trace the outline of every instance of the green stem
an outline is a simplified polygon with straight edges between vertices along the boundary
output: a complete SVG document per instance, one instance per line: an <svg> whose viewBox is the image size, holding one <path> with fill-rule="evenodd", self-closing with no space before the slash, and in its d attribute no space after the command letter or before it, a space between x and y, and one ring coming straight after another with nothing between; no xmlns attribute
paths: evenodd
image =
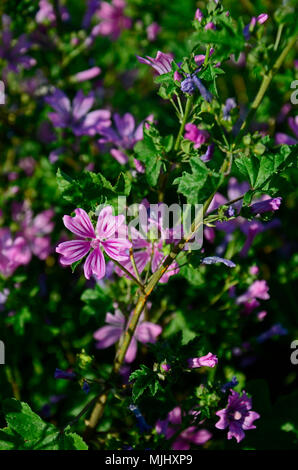
<svg viewBox="0 0 298 470"><path fill-rule="evenodd" d="M206 51L205 57L203 65L205 67L207 66L209 59L210 52L211 46L208 44Z"/></svg>
<svg viewBox="0 0 298 470"><path fill-rule="evenodd" d="M124 272L129 276L131 280L133 280L143 291L144 287L144 286L140 279L138 279L131 274L128 270L117 261L115 259L111 260Z"/></svg>
<svg viewBox="0 0 298 470"><path fill-rule="evenodd" d="M271 82L273 77L277 72L293 46L294 46L297 39L296 35L288 40L287 44L270 70L264 77L258 92L253 102L250 110L246 118L243 122L237 137L235 141L234 146L240 141L244 134L250 122L263 99L264 96Z"/></svg>
<svg viewBox="0 0 298 470"><path fill-rule="evenodd" d="M284 24L280 24L278 28L277 34L274 46L274 51L277 51L280 41L282 32L284 27Z"/></svg>
<svg viewBox="0 0 298 470"><path fill-rule="evenodd" d="M192 107L193 97L194 96L191 96L187 98L185 109L182 121L176 140L174 148L175 151L178 151L180 143L180 140L185 127L185 125Z"/></svg>

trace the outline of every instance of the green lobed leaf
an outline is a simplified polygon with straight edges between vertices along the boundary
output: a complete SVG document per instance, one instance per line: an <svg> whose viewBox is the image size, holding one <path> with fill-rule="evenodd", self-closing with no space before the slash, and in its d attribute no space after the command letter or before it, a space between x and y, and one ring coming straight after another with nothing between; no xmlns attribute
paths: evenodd
<svg viewBox="0 0 298 470"><path fill-rule="evenodd" d="M192 157L189 162L191 167L192 173L185 172L179 177L174 180L173 184L178 184L178 192L184 195L187 199L188 203L193 204L199 203L203 203L208 196L215 190L218 184L220 178L219 174L215 173L206 166L204 162L198 157Z"/></svg>
<svg viewBox="0 0 298 470"><path fill-rule="evenodd" d="M8 426L0 431L0 450L16 449L21 450L37 449L42 450L87 450L88 448L80 436L75 433L70 433L68 427L62 433L53 425L45 422L36 414L32 411L28 404L12 399L6 399L3 403L3 410L7 425Z"/></svg>

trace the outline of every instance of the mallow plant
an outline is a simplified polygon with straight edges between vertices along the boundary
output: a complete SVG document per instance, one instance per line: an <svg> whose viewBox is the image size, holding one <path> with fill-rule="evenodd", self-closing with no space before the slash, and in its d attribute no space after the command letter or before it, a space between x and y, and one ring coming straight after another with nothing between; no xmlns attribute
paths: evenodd
<svg viewBox="0 0 298 470"><path fill-rule="evenodd" d="M297 329L297 320L289 313L295 301L290 285L297 279L297 244L292 220L297 201L297 117L291 100L291 84L297 77L297 63L294 59L297 30L293 1L278 3L268 12L249 3L239 15L239 3L210 0L203 9L202 2L161 2L167 12L139 0L123 0L78 2L41 0L37 6L22 0L25 22L19 9L2 14L0 61L6 99L0 110L4 130L2 142L3 156L0 225L0 288L1 338L5 345L6 360L3 366L3 425L0 431L0 449L115 450L261 449L270 446L295 447L298 428L286 404L295 402L291 386L296 381L282 346ZM271 349L276 351L269 367ZM290 307L284 306L285 291Z"/></svg>

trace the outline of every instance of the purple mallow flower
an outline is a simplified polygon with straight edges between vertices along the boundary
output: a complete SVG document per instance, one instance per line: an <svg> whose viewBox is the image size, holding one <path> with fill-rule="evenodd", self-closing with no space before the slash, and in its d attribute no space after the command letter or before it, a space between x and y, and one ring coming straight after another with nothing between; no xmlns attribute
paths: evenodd
<svg viewBox="0 0 298 470"><path fill-rule="evenodd" d="M17 234L18 239L23 239L22 248L22 255L23 263L25 264L29 263L33 254L42 260L46 259L49 255L52 249L51 246L51 242L49 234L53 231L54 225L52 219L54 215L54 211L50 209L41 212L34 217L28 203L26 201L22 204L16 203L13 204L12 219L20 224L20 230ZM27 259L27 263L25 263L25 259Z"/></svg>
<svg viewBox="0 0 298 470"><path fill-rule="evenodd" d="M244 390L241 395L232 389L228 401L227 408L221 410L215 413L220 419L215 426L219 429L224 429L229 428L227 437L229 441L233 436L238 444L245 436L245 431L257 428L253 423L257 419L261 417L257 412L251 411L252 405L252 401L246 394Z"/></svg>
<svg viewBox="0 0 298 470"><path fill-rule="evenodd" d="M261 214L267 212L273 212L279 210L282 201L282 197L273 198L267 197L260 201L255 203L250 206L251 211L254 215L259 214Z"/></svg>
<svg viewBox="0 0 298 470"><path fill-rule="evenodd" d="M36 64L36 60L30 57L26 54L30 47L31 43L25 34L21 35L16 41L14 41L10 29L11 20L9 16L5 15L2 15L2 29L0 51L0 57L8 62L7 69L4 71L11 71L16 73L19 71L19 67L22 67L26 69L30 68Z"/></svg>
<svg viewBox="0 0 298 470"><path fill-rule="evenodd" d="M210 352L207 355L195 358L188 358L187 363L189 368L209 367L211 367L212 368L216 366L218 362L218 357Z"/></svg>
<svg viewBox="0 0 298 470"><path fill-rule="evenodd" d="M131 228L132 239L133 255L139 274L141 274L147 265L150 263L152 272L156 272L167 256L164 252L165 245L164 240L148 240L139 232L135 229ZM162 276L159 282L163 283L167 283L170 277L178 273L179 271L179 267L177 262L173 261L169 268ZM131 274L135 274L133 266L129 255L122 263L123 265ZM115 270L119 276L127 275L118 267Z"/></svg>
<svg viewBox="0 0 298 470"><path fill-rule="evenodd" d="M136 127L135 120L132 114L126 113L122 116L116 113L114 113L113 118L115 125L115 130L112 126L100 129L100 133L102 136L99 140L99 144L112 143L117 147L110 150L111 155L121 164L124 164L128 162L128 158L124 150L132 149L136 142L143 139L143 131L144 121L152 122L153 116L149 116ZM138 172L141 168L137 163L136 167Z"/></svg>
<svg viewBox="0 0 298 470"><path fill-rule="evenodd" d="M266 282L265 280L256 280L251 284L246 292L237 298L236 303L239 304L250 302L256 299L267 300L271 297L270 296L268 292L269 291L269 287Z"/></svg>
<svg viewBox="0 0 298 470"><path fill-rule="evenodd" d="M126 322L125 316L123 314L117 307L114 314L107 313L105 320L107 324L96 331L93 336L97 342L95 347L98 349L103 349L107 348L118 341L126 330L130 321ZM137 352L137 341L138 341L144 344L151 343L155 343L162 330L161 326L144 320L144 314L142 314L139 321L125 356L125 360L128 364L135 360Z"/></svg>
<svg viewBox="0 0 298 470"><path fill-rule="evenodd" d="M294 145L298 144L298 115L294 117L290 117L288 120L288 124L295 136L295 138L284 133L280 133L280 132L276 133L275 138L275 143L278 145L284 145L282 144L290 145Z"/></svg>
<svg viewBox="0 0 298 470"><path fill-rule="evenodd" d="M137 58L139 62L150 66L160 75L162 75L171 72L172 67L171 64L173 60L173 58L171 54L164 53L160 51L158 51L156 57L154 58L147 56L145 58L138 56L137 57Z"/></svg>
<svg viewBox="0 0 298 470"><path fill-rule="evenodd" d="M191 123L187 123L185 126L185 131L184 138L193 142L196 149L201 147L201 145L205 144L207 140L208 140L210 136L208 132L204 130L199 129L196 125Z"/></svg>
<svg viewBox="0 0 298 470"><path fill-rule="evenodd" d="M204 16L202 12L198 7L195 13L195 19L199 21L200 22L201 22Z"/></svg>
<svg viewBox="0 0 298 470"><path fill-rule="evenodd" d="M3 276L7 277L11 276L16 269L21 265L27 264L30 260L31 256L28 256L27 244L24 238L20 236L13 238L9 228L3 226L0 230L0 272Z"/></svg>
<svg viewBox="0 0 298 470"><path fill-rule="evenodd" d="M35 18L37 23L42 23L46 22L52 24L56 23L56 16L54 8L52 4L47 0L40 0L39 3L39 9L37 13ZM69 18L69 14L66 8L62 6L61 6L58 1L58 7L62 22L63 21L67 21Z"/></svg>
<svg viewBox="0 0 298 470"><path fill-rule="evenodd" d="M62 255L60 258L60 263L65 266L70 265L78 261L88 254L84 266L84 273L86 278L90 279L93 274L98 279L105 277L106 265L102 249L111 258L121 262L127 258L125 251L131 247L131 243L126 236L126 227L124 224L124 215L115 216L111 214L113 210L111 206L105 206L99 214L95 231L87 213L84 210L79 208L75 210L75 218L65 215L63 218L64 225L73 233L80 238L73 240L60 243L56 248L56 252Z"/></svg>
<svg viewBox="0 0 298 470"><path fill-rule="evenodd" d="M130 28L132 23L131 19L124 14L124 10L126 6L126 2L123 0L112 0L112 3L105 2L101 2L100 7L96 13L97 17L101 20L100 24L95 27L97 35L108 36L113 40L116 40L121 34L122 30Z"/></svg>
<svg viewBox="0 0 298 470"><path fill-rule="evenodd" d="M181 407L177 406L170 412L165 420L158 420L156 424L156 430L158 434L164 434L167 440L171 439L175 435L176 435L175 439L172 445L172 450L188 450L192 444L198 445L202 445L212 438L212 434L208 430L204 429L200 429L195 425L191 425L185 429L179 434L178 433L182 425L182 412ZM192 411L190 414L194 414Z"/></svg>
<svg viewBox="0 0 298 470"><path fill-rule="evenodd" d="M216 30L216 27L214 23L212 22L208 22L205 26L205 30Z"/></svg>
<svg viewBox="0 0 298 470"><path fill-rule="evenodd" d="M158 24L159 23L153 22L146 28L147 36L148 40L151 41L155 41L159 32L160 32L161 28Z"/></svg>
<svg viewBox="0 0 298 470"><path fill-rule="evenodd" d="M94 135L99 132L105 127L109 127L111 123L110 119L111 113L107 110L97 110L89 112L94 103L94 96L92 92L85 96L82 91L78 91L72 103L70 101L66 95L60 89L56 89L52 95L45 98L46 103L50 105L55 111L48 114L49 117L55 127L62 128L70 128L76 136L87 135Z"/></svg>

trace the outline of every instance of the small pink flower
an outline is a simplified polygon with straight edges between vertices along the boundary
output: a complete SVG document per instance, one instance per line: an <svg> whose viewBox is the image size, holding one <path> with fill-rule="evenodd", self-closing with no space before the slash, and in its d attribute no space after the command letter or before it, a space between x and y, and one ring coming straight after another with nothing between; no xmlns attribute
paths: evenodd
<svg viewBox="0 0 298 470"><path fill-rule="evenodd" d="M147 34L147 37L149 41L155 41L159 32L160 32L161 28L158 24L159 23L154 22L148 26L146 30Z"/></svg>
<svg viewBox="0 0 298 470"><path fill-rule="evenodd" d="M153 273L158 269L166 257L163 251L163 241L161 240L154 241L146 240L135 228L131 232L133 235L132 239L135 261L139 274L141 274L147 265L151 262L151 269ZM171 276L179 272L178 262L173 261L168 270L164 273L159 282L163 283L167 283L170 277ZM136 275L129 256L127 256L126 260L123 261L123 265L132 275ZM120 268L116 267L115 271L120 276L126 276Z"/></svg>
<svg viewBox="0 0 298 470"><path fill-rule="evenodd" d="M254 265L255 266L251 266L249 269L249 273L252 275L257 275L259 273L259 269L258 267Z"/></svg>
<svg viewBox="0 0 298 470"><path fill-rule="evenodd" d="M130 18L124 15L124 10L126 6L126 2L123 0L112 0L111 4L107 2L102 2L98 11L97 15L102 22L96 26L96 34L104 36L110 36L112 40L116 40L120 35L122 30L130 28L132 23ZM95 30L93 34L95 35Z"/></svg>
<svg viewBox="0 0 298 470"><path fill-rule="evenodd" d="M210 352L207 355L195 358L191 358L187 360L188 366L190 368L209 367L213 368L217 365L218 361L218 357Z"/></svg>
<svg viewBox="0 0 298 470"><path fill-rule="evenodd" d="M9 228L4 227L0 229L0 273L7 277L11 276L17 267L23 264L27 264L31 258L31 254L29 249L28 251L26 242L23 237L16 237L14 240L9 229Z"/></svg>
<svg viewBox="0 0 298 470"><path fill-rule="evenodd" d="M174 81L179 81L179 83L182 79L183 78L180 73L176 70L174 73Z"/></svg>
<svg viewBox="0 0 298 470"><path fill-rule="evenodd" d="M251 284L246 292L237 298L237 304L245 303L246 302L251 301L254 299L269 300L270 296L268 292L269 291L269 287L266 282L265 280L256 280Z"/></svg>
<svg viewBox="0 0 298 470"><path fill-rule="evenodd" d="M269 16L268 14L263 13L261 14L256 18L258 19L256 19L259 24L263 24L264 23L268 20Z"/></svg>
<svg viewBox="0 0 298 470"><path fill-rule="evenodd" d="M216 27L214 23L212 22L210 22L206 24L205 29L206 30L211 30L209 29L213 30L216 30Z"/></svg>
<svg viewBox="0 0 298 470"><path fill-rule="evenodd" d="M264 319L267 315L267 311L263 311L265 310L258 312L257 317L259 321L263 321Z"/></svg>
<svg viewBox="0 0 298 470"><path fill-rule="evenodd" d="M108 312L105 320L107 324L96 331L93 336L97 340L96 347L98 349L103 349L107 348L118 341L127 328L129 320L126 325L126 320L122 312L116 308L114 315ZM144 315L142 314L125 356L125 361L129 363L133 362L137 353L137 341L138 341L144 344L149 343L155 343L158 336L161 334L162 330L161 326L144 320Z"/></svg>
<svg viewBox="0 0 298 470"><path fill-rule="evenodd" d="M201 22L204 16L201 10L198 8L195 13L195 19L199 21L200 22Z"/></svg>
<svg viewBox="0 0 298 470"><path fill-rule="evenodd" d="M64 225L73 233L78 236L78 239L64 242L59 244L56 249L56 252L62 255L60 261L62 265L70 265L81 259L89 253L84 264L84 273L87 280L94 274L99 280L105 276L106 266L102 250L111 258L116 260L121 261L127 258L126 250L131 247L131 243L126 239L124 220L124 215L112 216L112 206L107 206L100 211L95 231L86 211L82 209L75 209L75 218L65 215L63 218Z"/></svg>

